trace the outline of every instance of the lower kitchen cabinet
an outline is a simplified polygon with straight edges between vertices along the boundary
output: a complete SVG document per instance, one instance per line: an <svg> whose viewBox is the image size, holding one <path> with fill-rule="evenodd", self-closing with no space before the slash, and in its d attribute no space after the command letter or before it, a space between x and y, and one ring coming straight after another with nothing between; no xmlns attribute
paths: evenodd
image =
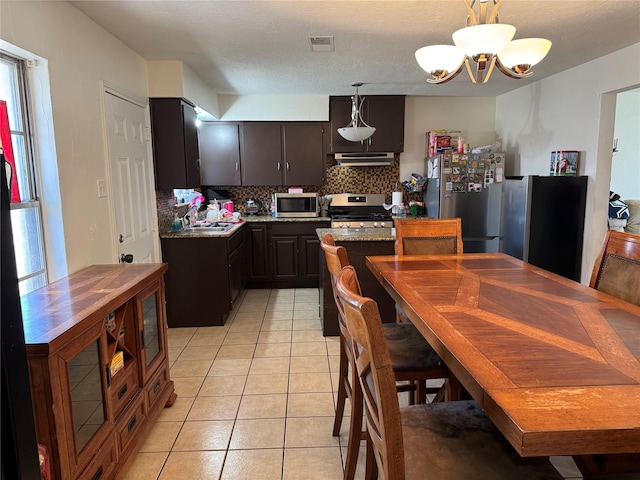
<svg viewBox="0 0 640 480"><path fill-rule="evenodd" d="M336 241L336 244L342 246L346 249L350 264L354 266L364 296L372 298L377 302L381 317L383 322L395 322L395 303L380 283L366 266L366 256L383 255L394 255L394 241ZM333 295L330 279L323 252L320 258L323 271L322 282L319 279L321 303L320 315L322 322L323 336L339 336L338 314Z"/></svg>
<svg viewBox="0 0 640 480"><path fill-rule="evenodd" d="M46 447L50 457L51 478L55 480L108 479L122 476L163 408L172 405L176 397L170 376L167 355L164 277L167 268L165 264L126 264L122 265L101 265L89 267L22 297L23 320L33 402L37 441Z"/></svg>
<svg viewBox="0 0 640 480"><path fill-rule="evenodd" d="M170 327L224 325L228 315L247 281L246 258L246 226L242 226L229 237L174 237L161 239L163 260L169 264L166 282L167 286L167 318Z"/></svg>
<svg viewBox="0 0 640 480"><path fill-rule="evenodd" d="M249 286L261 288L278 288L317 287L320 277L319 260L320 244L316 232L316 228L328 228L328 222L294 222L272 222L264 224L250 224L250 239L248 248L249 268Z"/></svg>

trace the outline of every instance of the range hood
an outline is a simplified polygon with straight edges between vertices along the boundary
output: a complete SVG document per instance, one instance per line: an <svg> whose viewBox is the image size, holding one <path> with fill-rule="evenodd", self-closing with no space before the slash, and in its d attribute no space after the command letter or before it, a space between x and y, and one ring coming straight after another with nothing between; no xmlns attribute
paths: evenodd
<svg viewBox="0 0 640 480"><path fill-rule="evenodd" d="M335 153L335 159L338 166L347 167L383 166L389 166L393 165L394 159L394 152L383 153L363 152L361 153Z"/></svg>

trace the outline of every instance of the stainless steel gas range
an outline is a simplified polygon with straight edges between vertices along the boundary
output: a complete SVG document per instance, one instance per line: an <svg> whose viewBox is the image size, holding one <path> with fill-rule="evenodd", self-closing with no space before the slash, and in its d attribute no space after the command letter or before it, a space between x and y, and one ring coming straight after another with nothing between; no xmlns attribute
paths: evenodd
<svg viewBox="0 0 640 480"><path fill-rule="evenodd" d="M359 194L343 193L332 195L332 199L328 209L331 220L331 228L349 229L370 228L389 228L393 227L393 220L391 216L391 212L384 209L385 194Z"/></svg>

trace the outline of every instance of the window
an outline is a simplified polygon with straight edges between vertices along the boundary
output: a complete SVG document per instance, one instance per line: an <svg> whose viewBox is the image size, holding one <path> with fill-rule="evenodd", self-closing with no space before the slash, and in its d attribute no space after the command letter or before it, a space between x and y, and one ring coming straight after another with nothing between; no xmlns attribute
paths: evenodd
<svg viewBox="0 0 640 480"><path fill-rule="evenodd" d="M25 70L26 66L24 60L0 53L0 101L6 102L6 109L0 108L0 115L6 110L10 135L3 135L3 148L5 156L4 168L15 181L8 180L11 191L11 217L19 285L21 295L46 285L47 279L41 210L35 174L31 127ZM9 145L4 145L4 140L10 138ZM8 161L12 155L13 162ZM0 125L6 125L3 120Z"/></svg>

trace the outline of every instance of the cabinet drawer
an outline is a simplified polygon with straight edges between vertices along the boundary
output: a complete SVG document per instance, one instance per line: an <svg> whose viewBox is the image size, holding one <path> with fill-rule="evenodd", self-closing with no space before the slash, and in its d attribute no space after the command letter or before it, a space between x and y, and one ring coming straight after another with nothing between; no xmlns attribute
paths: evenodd
<svg viewBox="0 0 640 480"><path fill-rule="evenodd" d="M78 480L98 480L111 478L116 466L117 458L116 444L112 435L95 454L94 458L84 470L84 471L75 478Z"/></svg>
<svg viewBox="0 0 640 480"><path fill-rule="evenodd" d="M156 375L146 386L149 410L153 409L155 405L156 400L166 387L168 380L168 371L166 367L161 367L160 371Z"/></svg>
<svg viewBox="0 0 640 480"><path fill-rule="evenodd" d="M280 222L271 224L271 235L316 235L316 228L328 228L328 222Z"/></svg>
<svg viewBox="0 0 640 480"><path fill-rule="evenodd" d="M140 429L144 423L145 417L145 396L141 394L136 399L122 419L118 421L117 429L119 444L119 451L125 451L127 448L130 441Z"/></svg>
<svg viewBox="0 0 640 480"><path fill-rule="evenodd" d="M139 390L137 362L131 360L125 368L112 378L110 389L111 402L114 420L118 417L129 402Z"/></svg>
<svg viewBox="0 0 640 480"><path fill-rule="evenodd" d="M238 231L235 232L228 240L228 244L229 252L233 252L235 250L244 242L245 236L245 231L244 226L241 226Z"/></svg>

